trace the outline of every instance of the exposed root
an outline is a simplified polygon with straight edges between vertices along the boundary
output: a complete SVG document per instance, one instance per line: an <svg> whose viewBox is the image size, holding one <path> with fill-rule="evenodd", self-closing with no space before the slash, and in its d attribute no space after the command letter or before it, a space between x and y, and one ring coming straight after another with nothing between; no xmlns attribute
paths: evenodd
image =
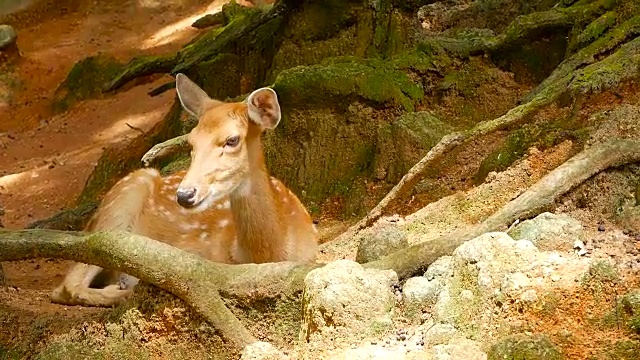
<svg viewBox="0 0 640 360"><path fill-rule="evenodd" d="M160 242L141 236L124 232L98 232L91 234L74 233L49 230L25 230L15 231L1 230L0 241L3 250L0 254L0 260L5 261L35 258L59 258L83 262L126 272L140 279L170 292L190 305L218 330L223 338L233 343L241 349L257 340L225 305L218 291L220 287L219 280L227 277L222 268L197 256Z"/></svg>
<svg viewBox="0 0 640 360"><path fill-rule="evenodd" d="M14 261L35 258L56 258L76 261L122 271L170 292L187 303L203 316L221 333L222 337L232 342L240 349L257 341L225 305L218 290L226 297L251 301L261 297L296 294L302 291L304 278L309 271L324 264L308 266L287 262L268 264L227 265L212 262L164 243L142 236L126 232L104 231L91 234L43 230L0 230L0 261ZM613 140L603 144L597 144L573 157L547 175L524 193L471 230L454 232L434 240L411 246L365 265L370 268L394 269L401 280L424 270L439 257L450 254L464 242L487 232L503 229L517 219L527 218L546 210L562 195L592 176L608 168L640 161L640 141L628 140ZM448 143L455 143L456 139L452 137Z"/></svg>
<svg viewBox="0 0 640 360"><path fill-rule="evenodd" d="M579 2L567 8L558 7L548 10L519 16L510 23L503 33L495 36L490 33L467 31L453 37L441 36L430 37L427 41L432 41L438 44L450 52L465 56L478 54L484 52L498 52L516 44L522 43L543 33L552 33L564 29L569 29L576 24L586 20L598 18L616 5L616 1L606 0L600 0L586 4Z"/></svg>
<svg viewBox="0 0 640 360"><path fill-rule="evenodd" d="M426 269L433 261L442 256L451 254L456 248L465 242L487 232L505 229L516 220L532 217L546 210L553 205L556 199L592 176L610 167L615 167L634 162L640 161L640 141L626 140L612 140L603 144L598 144L579 153L548 174L525 192L478 225L469 230L453 232L434 240L417 244L391 254L379 260L364 265L374 268L395 270L400 278L405 278Z"/></svg>
<svg viewBox="0 0 640 360"><path fill-rule="evenodd" d="M267 13L254 9L244 9L244 15L231 21L222 29L216 28L210 30L185 47L177 53L158 57L149 56L133 59L124 70L111 81L104 91L114 91L136 78L158 73L167 73L174 75L180 72L188 72L191 68L220 54L231 52L237 46L239 41L244 38L252 38L251 34L255 31L259 31L261 26L269 26L270 21L279 21L294 8L302 3L294 0L279 0ZM153 93L165 91L167 88L160 88L153 91Z"/></svg>
<svg viewBox="0 0 640 360"><path fill-rule="evenodd" d="M634 39L624 44L625 40L640 33L640 16L636 16L613 29L604 36L575 54L560 64L552 74L523 99L524 103L498 118L477 125L468 131L453 133L444 138L417 163L409 171L401 180L366 216L333 241L346 241L358 231L369 226L381 217L388 206L394 201L405 194L419 182L424 171L430 168L446 154L457 146L465 144L481 136L516 125L525 117L558 99L562 95L568 93L573 97L583 93L600 91L637 76L640 65L640 39ZM598 55L617 48L619 49L604 59L597 61ZM581 70L581 66L587 66Z"/></svg>
<svg viewBox="0 0 640 360"><path fill-rule="evenodd" d="M152 75L158 73L168 73L176 64L178 60L177 55L171 55L169 56L163 56L159 57L155 56L146 56L132 59L129 63L107 86L104 90L104 92L108 92L116 90L135 78Z"/></svg>
<svg viewBox="0 0 640 360"><path fill-rule="evenodd" d="M175 154L185 150L189 148L187 140L187 135L182 135L177 137L176 137L155 145L144 154L141 161L145 167L148 167L159 160Z"/></svg>
<svg viewBox="0 0 640 360"><path fill-rule="evenodd" d="M208 14L196 20L191 26L195 28L202 29L218 25L226 25L226 21L225 16L223 12L218 12L214 14Z"/></svg>
<svg viewBox="0 0 640 360"><path fill-rule="evenodd" d="M99 205L99 202L91 202L87 204L82 204L74 208L62 211L46 219L36 221L31 223L26 226L27 229L47 229L71 231L79 231L83 229Z"/></svg>

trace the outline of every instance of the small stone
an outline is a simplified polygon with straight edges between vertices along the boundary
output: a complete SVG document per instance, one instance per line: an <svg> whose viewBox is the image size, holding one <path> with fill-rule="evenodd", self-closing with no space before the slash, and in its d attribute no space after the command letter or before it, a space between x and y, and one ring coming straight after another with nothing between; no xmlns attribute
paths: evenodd
<svg viewBox="0 0 640 360"><path fill-rule="evenodd" d="M579 250L584 249L585 245L583 241L579 240L576 240L573 245L573 249L575 249Z"/></svg>
<svg viewBox="0 0 640 360"><path fill-rule="evenodd" d="M605 225L603 224L599 224L598 227L598 231L603 232L606 230Z"/></svg>
<svg viewBox="0 0 640 360"><path fill-rule="evenodd" d="M17 38L17 34L15 30L12 26L8 25L0 25L0 51L5 50L14 44L15 44Z"/></svg>

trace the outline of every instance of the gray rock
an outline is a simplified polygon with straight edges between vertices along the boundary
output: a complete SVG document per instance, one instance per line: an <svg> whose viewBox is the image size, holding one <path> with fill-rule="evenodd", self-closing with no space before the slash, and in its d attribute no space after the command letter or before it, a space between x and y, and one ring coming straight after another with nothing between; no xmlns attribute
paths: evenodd
<svg viewBox="0 0 640 360"><path fill-rule="evenodd" d="M456 339L455 341L451 341L447 344L437 345L431 348L432 359L437 360L487 360L487 354L483 352L477 342L467 339Z"/></svg>
<svg viewBox="0 0 640 360"><path fill-rule="evenodd" d="M339 331L343 340L356 339L361 339L369 335L378 333L391 325L391 315L396 301L391 289L392 284L397 283L398 278L395 272L391 270L364 269L360 264L349 260L338 260L310 272L306 275L303 302L303 321L300 336L304 341L310 341L313 335L318 333Z"/></svg>
<svg viewBox="0 0 640 360"><path fill-rule="evenodd" d="M491 232L482 235L463 244L454 251L454 258L469 264L475 264L481 262L490 262L500 256L504 250L513 248L515 245L515 241L511 237L504 233L500 232Z"/></svg>
<svg viewBox="0 0 640 360"><path fill-rule="evenodd" d="M453 268L454 266L452 261L454 257L450 256L444 256L439 258L430 265L424 275L428 280L433 280L437 278L444 279L453 276Z"/></svg>
<svg viewBox="0 0 640 360"><path fill-rule="evenodd" d="M442 281L434 280L431 281L424 277L413 277L406 281L403 287L403 294L406 303L417 305L417 304L432 305L436 301L438 294L443 287Z"/></svg>
<svg viewBox="0 0 640 360"><path fill-rule="evenodd" d="M524 221L513 228L508 233L511 237L517 240L524 239L531 241L537 247L543 250L571 251L575 242L584 238L584 231L580 222L564 214L557 215L547 212L545 212L532 219Z"/></svg>
<svg viewBox="0 0 640 360"><path fill-rule="evenodd" d="M7 49L15 44L17 38L17 34L13 27L9 25L0 25L0 51Z"/></svg>
<svg viewBox="0 0 640 360"><path fill-rule="evenodd" d="M408 246L407 234L394 225L388 224L377 224L358 233L360 240L356 257L356 261L360 263L365 263L373 261Z"/></svg>
<svg viewBox="0 0 640 360"><path fill-rule="evenodd" d="M424 334L423 338L424 346L427 347L431 347L437 345L445 344L455 337L460 335L458 331L454 326L450 324L438 323L433 326Z"/></svg>
<svg viewBox="0 0 640 360"><path fill-rule="evenodd" d="M245 347L242 353L241 360L283 360L288 359L285 355L272 345L267 342L255 342Z"/></svg>
<svg viewBox="0 0 640 360"><path fill-rule="evenodd" d="M354 349L348 349L335 360L400 360L406 359L405 350L401 349L386 349L379 345L368 345Z"/></svg>

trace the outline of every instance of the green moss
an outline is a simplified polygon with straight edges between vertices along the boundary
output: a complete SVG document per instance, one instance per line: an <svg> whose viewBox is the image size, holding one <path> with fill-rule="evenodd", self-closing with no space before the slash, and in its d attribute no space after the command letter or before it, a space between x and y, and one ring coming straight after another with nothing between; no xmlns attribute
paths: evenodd
<svg viewBox="0 0 640 360"><path fill-rule="evenodd" d="M618 14L614 11L608 11L595 20L585 27L583 31L576 37L575 44L575 48L579 48L583 47L598 38L602 35L612 26L616 23Z"/></svg>
<svg viewBox="0 0 640 360"><path fill-rule="evenodd" d="M188 154L181 156L172 161L168 164L166 166L162 167L160 171L163 176L171 174L178 171L187 170L190 165L191 161L191 157Z"/></svg>
<svg viewBox="0 0 640 360"><path fill-rule="evenodd" d="M499 172L505 170L515 161L523 156L530 147L536 146L540 151L556 145L569 138L579 144L585 142L589 135L589 130L575 118L566 118L562 117L550 122L534 123L528 123L510 133L506 138L504 143L497 149L488 155L481 163L478 171L474 177L474 181L477 185L482 182L490 172L495 171Z"/></svg>
<svg viewBox="0 0 640 360"><path fill-rule="evenodd" d="M588 271L585 273L581 279L581 285L585 286L601 284L617 281L619 280L619 276L617 271L614 266L609 262L604 260L600 260L591 264Z"/></svg>
<svg viewBox="0 0 640 360"><path fill-rule="evenodd" d="M600 61L590 65L576 72L573 79L569 85L569 89L573 94L598 92L615 87L623 81L637 78L640 71L640 38L636 38L621 46L615 53ZM640 17L638 17L639 22L640 24Z"/></svg>
<svg viewBox="0 0 640 360"><path fill-rule="evenodd" d="M318 65L295 67L281 72L277 78L273 87L277 92L283 104L287 105L298 104L328 104L336 101L343 101L354 96L381 104L385 103L402 107L408 111L413 111L415 102L424 96L422 88L410 79L404 72L396 70L384 62L366 61L355 58L348 57L329 59Z"/></svg>
<svg viewBox="0 0 640 360"><path fill-rule="evenodd" d="M495 48L498 44L500 38L496 37L492 30L488 29L467 29L454 28L445 31L438 35L423 41L422 46L439 47L457 56L466 57L480 53L488 49Z"/></svg>
<svg viewBox="0 0 640 360"><path fill-rule="evenodd" d="M358 8L348 1L338 0L326 0L324 1L310 1L305 3L295 16L291 18L286 35L288 37L296 43L303 41L311 41L326 40L335 36L343 29L345 24L352 22L357 14Z"/></svg>
<svg viewBox="0 0 640 360"><path fill-rule="evenodd" d="M273 60L273 66L267 79L268 82L272 83L281 71L297 66L304 65L311 65L320 63L327 58L341 56L353 55L355 44L355 36L356 30L354 26L341 31L340 33L333 37L326 39L311 41L302 40L297 42L286 40L283 42Z"/></svg>
<svg viewBox="0 0 640 360"><path fill-rule="evenodd" d="M588 359L591 360L634 360L638 359L638 354L640 354L640 342L636 340L621 340L611 345L600 353Z"/></svg>
<svg viewBox="0 0 640 360"><path fill-rule="evenodd" d="M109 81L111 81L119 72L123 66L114 58L110 56L100 54L85 58L74 65L63 82L59 86L54 94L53 107L54 111L59 112L67 110L71 105L77 101L93 98L101 96L103 90Z"/></svg>
<svg viewBox="0 0 640 360"><path fill-rule="evenodd" d="M24 358L26 354L24 354L19 351L4 346L0 344L0 360L17 360L22 359Z"/></svg>
<svg viewBox="0 0 640 360"><path fill-rule="evenodd" d="M519 334L515 334L502 339L495 344L491 346L488 352L487 360L527 360L531 359L548 360L559 360L563 359L562 352L550 341L548 337L542 334L531 335Z"/></svg>

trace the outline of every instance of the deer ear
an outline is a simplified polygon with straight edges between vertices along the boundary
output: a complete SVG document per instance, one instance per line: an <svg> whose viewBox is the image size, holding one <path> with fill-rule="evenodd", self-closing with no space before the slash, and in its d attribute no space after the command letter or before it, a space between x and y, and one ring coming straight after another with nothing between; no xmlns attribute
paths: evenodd
<svg viewBox="0 0 640 360"><path fill-rule="evenodd" d="M281 111L276 92L270 88L265 87L254 91L247 98L248 114L250 119L264 129L273 129L277 126L281 119Z"/></svg>
<svg viewBox="0 0 640 360"><path fill-rule="evenodd" d="M199 86L182 73L178 73L176 76L176 90L181 103L185 110L198 119L203 115L206 110L212 106L216 101L211 99Z"/></svg>

